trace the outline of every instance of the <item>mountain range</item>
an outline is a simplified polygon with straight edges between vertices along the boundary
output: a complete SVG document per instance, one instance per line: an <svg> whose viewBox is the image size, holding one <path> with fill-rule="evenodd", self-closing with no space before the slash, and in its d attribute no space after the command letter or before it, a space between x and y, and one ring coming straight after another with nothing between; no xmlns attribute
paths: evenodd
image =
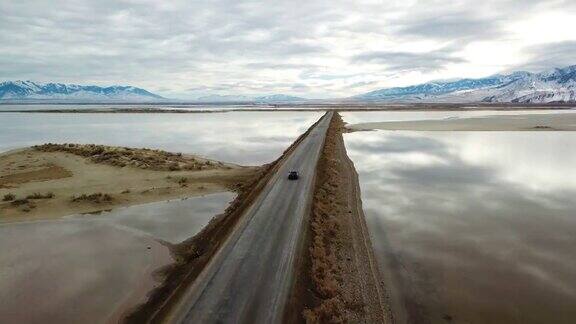
<svg viewBox="0 0 576 324"><path fill-rule="evenodd" d="M30 81L7 81L0 83L0 102L58 101L87 102L155 102L160 101L165 102L171 100L141 88L129 86L113 86L105 87L55 83L41 83ZM308 100L303 98L280 94L260 96L224 95L213 95L201 97L192 101L206 103L230 103L234 102L251 103L275 103L302 102Z"/></svg>
<svg viewBox="0 0 576 324"><path fill-rule="evenodd" d="M273 94L275 95L257 96L231 95L212 95L200 97L194 101L200 102L213 103L247 102L252 103L274 103L303 102L309 100L304 98L293 96L281 94Z"/></svg>
<svg viewBox="0 0 576 324"><path fill-rule="evenodd" d="M434 81L411 86L380 89L345 99L366 102L441 102L466 103L483 102L506 103L551 103L576 102L576 65L540 73L533 73L521 71L508 74L500 74L478 79L467 78L447 81ZM163 102L171 100L141 88L129 86L113 86L105 87L55 83L40 83L29 81L7 81L0 83L0 102L58 101L91 102ZM299 103L309 101L304 98L280 94L263 96L221 95L204 96L192 101L204 103Z"/></svg>
<svg viewBox="0 0 576 324"><path fill-rule="evenodd" d="M105 87L55 83L40 83L29 81L8 81L0 83L0 100L9 101L48 100L65 101L86 101L90 102L109 101L118 101L122 102L129 101L155 101L164 100L165 98L140 88L129 86L113 86Z"/></svg>
<svg viewBox="0 0 576 324"><path fill-rule="evenodd" d="M543 103L576 102L576 65L563 68L557 68L550 71L540 73L520 72L515 72L505 75L496 75L484 78L474 79L461 79L450 81L437 81L404 87L387 88L373 91L352 97L352 99L361 101L384 102L484 102L507 103Z"/></svg>

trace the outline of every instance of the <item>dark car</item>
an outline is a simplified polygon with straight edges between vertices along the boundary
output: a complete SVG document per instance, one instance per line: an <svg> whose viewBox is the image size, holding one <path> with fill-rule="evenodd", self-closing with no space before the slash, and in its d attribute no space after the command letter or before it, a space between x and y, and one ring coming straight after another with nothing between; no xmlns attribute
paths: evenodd
<svg viewBox="0 0 576 324"><path fill-rule="evenodd" d="M288 179L291 180L297 180L299 177L299 175L297 171L290 171L288 175Z"/></svg>

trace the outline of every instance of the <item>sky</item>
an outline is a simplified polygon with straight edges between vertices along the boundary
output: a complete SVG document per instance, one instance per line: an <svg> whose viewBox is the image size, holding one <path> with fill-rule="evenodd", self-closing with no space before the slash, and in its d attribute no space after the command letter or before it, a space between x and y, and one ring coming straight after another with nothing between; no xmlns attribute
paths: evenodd
<svg viewBox="0 0 576 324"><path fill-rule="evenodd" d="M382 88L416 84L434 80L485 76L519 70L536 72L576 64L576 0L457 0L451 1L377 0L294 0L280 1L206 0L122 0L8 0L0 2L0 79L103 85L134 85L170 98L191 99L206 95L250 95L284 94L312 98L342 98Z"/></svg>

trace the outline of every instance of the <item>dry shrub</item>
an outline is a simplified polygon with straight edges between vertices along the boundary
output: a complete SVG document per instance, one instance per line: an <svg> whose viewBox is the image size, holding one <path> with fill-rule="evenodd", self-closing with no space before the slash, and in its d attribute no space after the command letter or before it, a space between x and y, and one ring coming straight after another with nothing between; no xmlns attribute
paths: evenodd
<svg viewBox="0 0 576 324"><path fill-rule="evenodd" d="M90 195L83 194L79 196L73 196L71 200L73 202L82 202L103 203L108 203L112 201L113 200L112 196L108 194L99 193L96 193L92 194L88 194Z"/></svg>
<svg viewBox="0 0 576 324"><path fill-rule="evenodd" d="M317 307L311 310L307 308L303 313L305 319L307 324L334 323L344 323L344 315L341 310L344 309L344 304L340 298L336 297L324 301Z"/></svg>
<svg viewBox="0 0 576 324"><path fill-rule="evenodd" d="M25 197L28 199L50 199L54 198L55 195L51 192L43 194L39 193L34 193Z"/></svg>
<svg viewBox="0 0 576 324"><path fill-rule="evenodd" d="M15 199L17 200L13 200L11 203L12 206L20 206L25 205L29 203L29 200L27 199Z"/></svg>
<svg viewBox="0 0 576 324"><path fill-rule="evenodd" d="M340 323L344 322L346 307L341 285L342 277L338 258L336 254L340 244L338 237L340 229L340 224L338 219L341 205L337 198L338 178L337 161L334 157L334 137L329 134L326 139L325 146L321 157L317 184L313 202L312 213L310 222L311 238L309 249L311 264L309 276L312 282L315 305L303 311L303 315L307 323ZM334 132L332 125L328 132Z"/></svg>
<svg viewBox="0 0 576 324"><path fill-rule="evenodd" d="M17 197L14 194L10 193L3 195L3 201L12 201Z"/></svg>
<svg viewBox="0 0 576 324"><path fill-rule="evenodd" d="M20 210L24 212L28 212L32 210L34 208L36 208L36 205L32 202L27 199L16 199L11 202L11 205L15 207L20 207Z"/></svg>
<svg viewBox="0 0 576 324"><path fill-rule="evenodd" d="M186 187L188 182L188 179L184 177L182 177L178 179L177 182L181 187Z"/></svg>
<svg viewBox="0 0 576 324"><path fill-rule="evenodd" d="M35 146L34 149L45 152L64 152L73 154L87 158L93 162L120 167L130 166L142 169L161 171L199 170L216 167L214 163L209 161L202 161L193 157L185 156L181 153L172 153L160 150L146 149L139 149L124 147L118 147L90 144L58 144L49 143Z"/></svg>

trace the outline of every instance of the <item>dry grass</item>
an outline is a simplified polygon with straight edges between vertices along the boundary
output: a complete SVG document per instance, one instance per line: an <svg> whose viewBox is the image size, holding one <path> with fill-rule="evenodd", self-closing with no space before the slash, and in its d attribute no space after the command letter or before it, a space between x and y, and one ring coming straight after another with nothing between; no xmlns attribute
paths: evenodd
<svg viewBox="0 0 576 324"><path fill-rule="evenodd" d="M21 211L25 212L29 212L33 209L36 208L36 205L28 199L24 199L16 199L10 202L13 207L19 207Z"/></svg>
<svg viewBox="0 0 576 324"><path fill-rule="evenodd" d="M189 156L185 156L181 153L172 153L160 150L148 149L143 148L141 149L90 144L59 144L47 143L49 144L37 145L32 148L44 152L64 152L73 154L87 158L93 162L121 167L129 166L144 169L160 171L204 170L223 166L222 163L203 160Z"/></svg>
<svg viewBox="0 0 576 324"><path fill-rule="evenodd" d="M188 179L184 177L182 177L178 179L177 182L181 187L186 187L188 183Z"/></svg>
<svg viewBox="0 0 576 324"><path fill-rule="evenodd" d="M338 199L338 180L339 176L337 162L335 158L336 135L332 133L339 131L335 125L331 125L328 131L324 148L319 163L319 171L314 196L310 226L311 232L311 242L309 248L309 252L311 264L309 275L313 285L313 293L315 302L313 306L304 310L302 314L307 323L340 323L347 322L346 317L347 308L344 302L345 298L342 286L342 272L338 255L338 250L342 244L340 237L341 226L339 218L342 208L341 203Z"/></svg>
<svg viewBox="0 0 576 324"><path fill-rule="evenodd" d="M29 200L27 199L15 199L17 200L13 200L11 203L12 206L16 206L16 207L28 204L29 202Z"/></svg>
<svg viewBox="0 0 576 324"><path fill-rule="evenodd" d="M73 196L71 200L73 202L89 202L98 204L103 203L108 203L112 201L113 200L112 196L108 194L98 193L88 194L84 194L77 196Z"/></svg>
<svg viewBox="0 0 576 324"><path fill-rule="evenodd" d="M44 194L38 193L34 193L25 197L28 199L51 199L55 197L55 195L51 192L49 192Z"/></svg>

